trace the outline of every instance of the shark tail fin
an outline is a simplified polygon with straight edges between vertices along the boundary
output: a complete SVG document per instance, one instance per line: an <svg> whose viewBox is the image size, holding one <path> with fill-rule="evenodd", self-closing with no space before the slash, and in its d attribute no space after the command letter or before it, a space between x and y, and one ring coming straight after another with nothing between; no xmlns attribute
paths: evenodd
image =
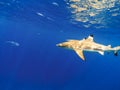
<svg viewBox="0 0 120 90"><path fill-rule="evenodd" d="M117 56L118 56L118 51L120 51L120 46L115 47L113 48L114 50L114 55Z"/></svg>
<svg viewBox="0 0 120 90"><path fill-rule="evenodd" d="M114 51L114 55L117 56L118 56L118 51Z"/></svg>

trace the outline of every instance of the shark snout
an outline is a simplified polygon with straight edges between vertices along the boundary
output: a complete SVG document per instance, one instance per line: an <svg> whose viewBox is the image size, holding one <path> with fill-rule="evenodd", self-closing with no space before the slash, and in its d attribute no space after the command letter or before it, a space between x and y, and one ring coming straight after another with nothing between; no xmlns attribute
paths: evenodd
<svg viewBox="0 0 120 90"><path fill-rule="evenodd" d="M65 42L63 43L56 44L56 46L61 47L68 47L68 43Z"/></svg>
<svg viewBox="0 0 120 90"><path fill-rule="evenodd" d="M56 44L56 46L61 47L62 47L62 46L61 42L60 44Z"/></svg>

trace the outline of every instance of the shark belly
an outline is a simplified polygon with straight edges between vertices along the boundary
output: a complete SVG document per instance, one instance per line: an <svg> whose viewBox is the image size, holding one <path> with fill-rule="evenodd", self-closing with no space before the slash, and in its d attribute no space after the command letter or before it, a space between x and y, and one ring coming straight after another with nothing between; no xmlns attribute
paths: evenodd
<svg viewBox="0 0 120 90"><path fill-rule="evenodd" d="M102 50L94 50L90 49L92 50L88 49L84 49L83 51L92 52L97 52Z"/></svg>

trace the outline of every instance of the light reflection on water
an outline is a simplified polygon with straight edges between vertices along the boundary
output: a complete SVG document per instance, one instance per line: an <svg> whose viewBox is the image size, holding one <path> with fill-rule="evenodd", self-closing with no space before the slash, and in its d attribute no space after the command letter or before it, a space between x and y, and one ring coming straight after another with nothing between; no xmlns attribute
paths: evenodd
<svg viewBox="0 0 120 90"><path fill-rule="evenodd" d="M81 22L85 24L82 25L87 28L93 25L97 28L100 28L107 27L108 21L109 19L110 21L110 17L115 17L120 15L120 8L118 7L120 4L120 0L66 0L67 4L68 4L68 8L70 9L72 16L71 15L72 23L76 24L75 23L75 22L78 23L80 22L81 24ZM98 26L95 26L96 25Z"/></svg>

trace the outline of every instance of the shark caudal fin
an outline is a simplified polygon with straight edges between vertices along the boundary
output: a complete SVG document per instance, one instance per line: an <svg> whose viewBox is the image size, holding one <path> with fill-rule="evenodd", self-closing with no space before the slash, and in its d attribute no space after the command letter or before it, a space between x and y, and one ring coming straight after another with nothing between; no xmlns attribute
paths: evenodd
<svg viewBox="0 0 120 90"><path fill-rule="evenodd" d="M114 54L116 56L118 56L118 51L115 51Z"/></svg>
<svg viewBox="0 0 120 90"><path fill-rule="evenodd" d="M115 47L113 48L114 52L114 55L117 56L118 56L118 51L120 51L120 46Z"/></svg>
<svg viewBox="0 0 120 90"><path fill-rule="evenodd" d="M77 54L82 60L85 60L83 52L83 50L75 49L74 50Z"/></svg>

